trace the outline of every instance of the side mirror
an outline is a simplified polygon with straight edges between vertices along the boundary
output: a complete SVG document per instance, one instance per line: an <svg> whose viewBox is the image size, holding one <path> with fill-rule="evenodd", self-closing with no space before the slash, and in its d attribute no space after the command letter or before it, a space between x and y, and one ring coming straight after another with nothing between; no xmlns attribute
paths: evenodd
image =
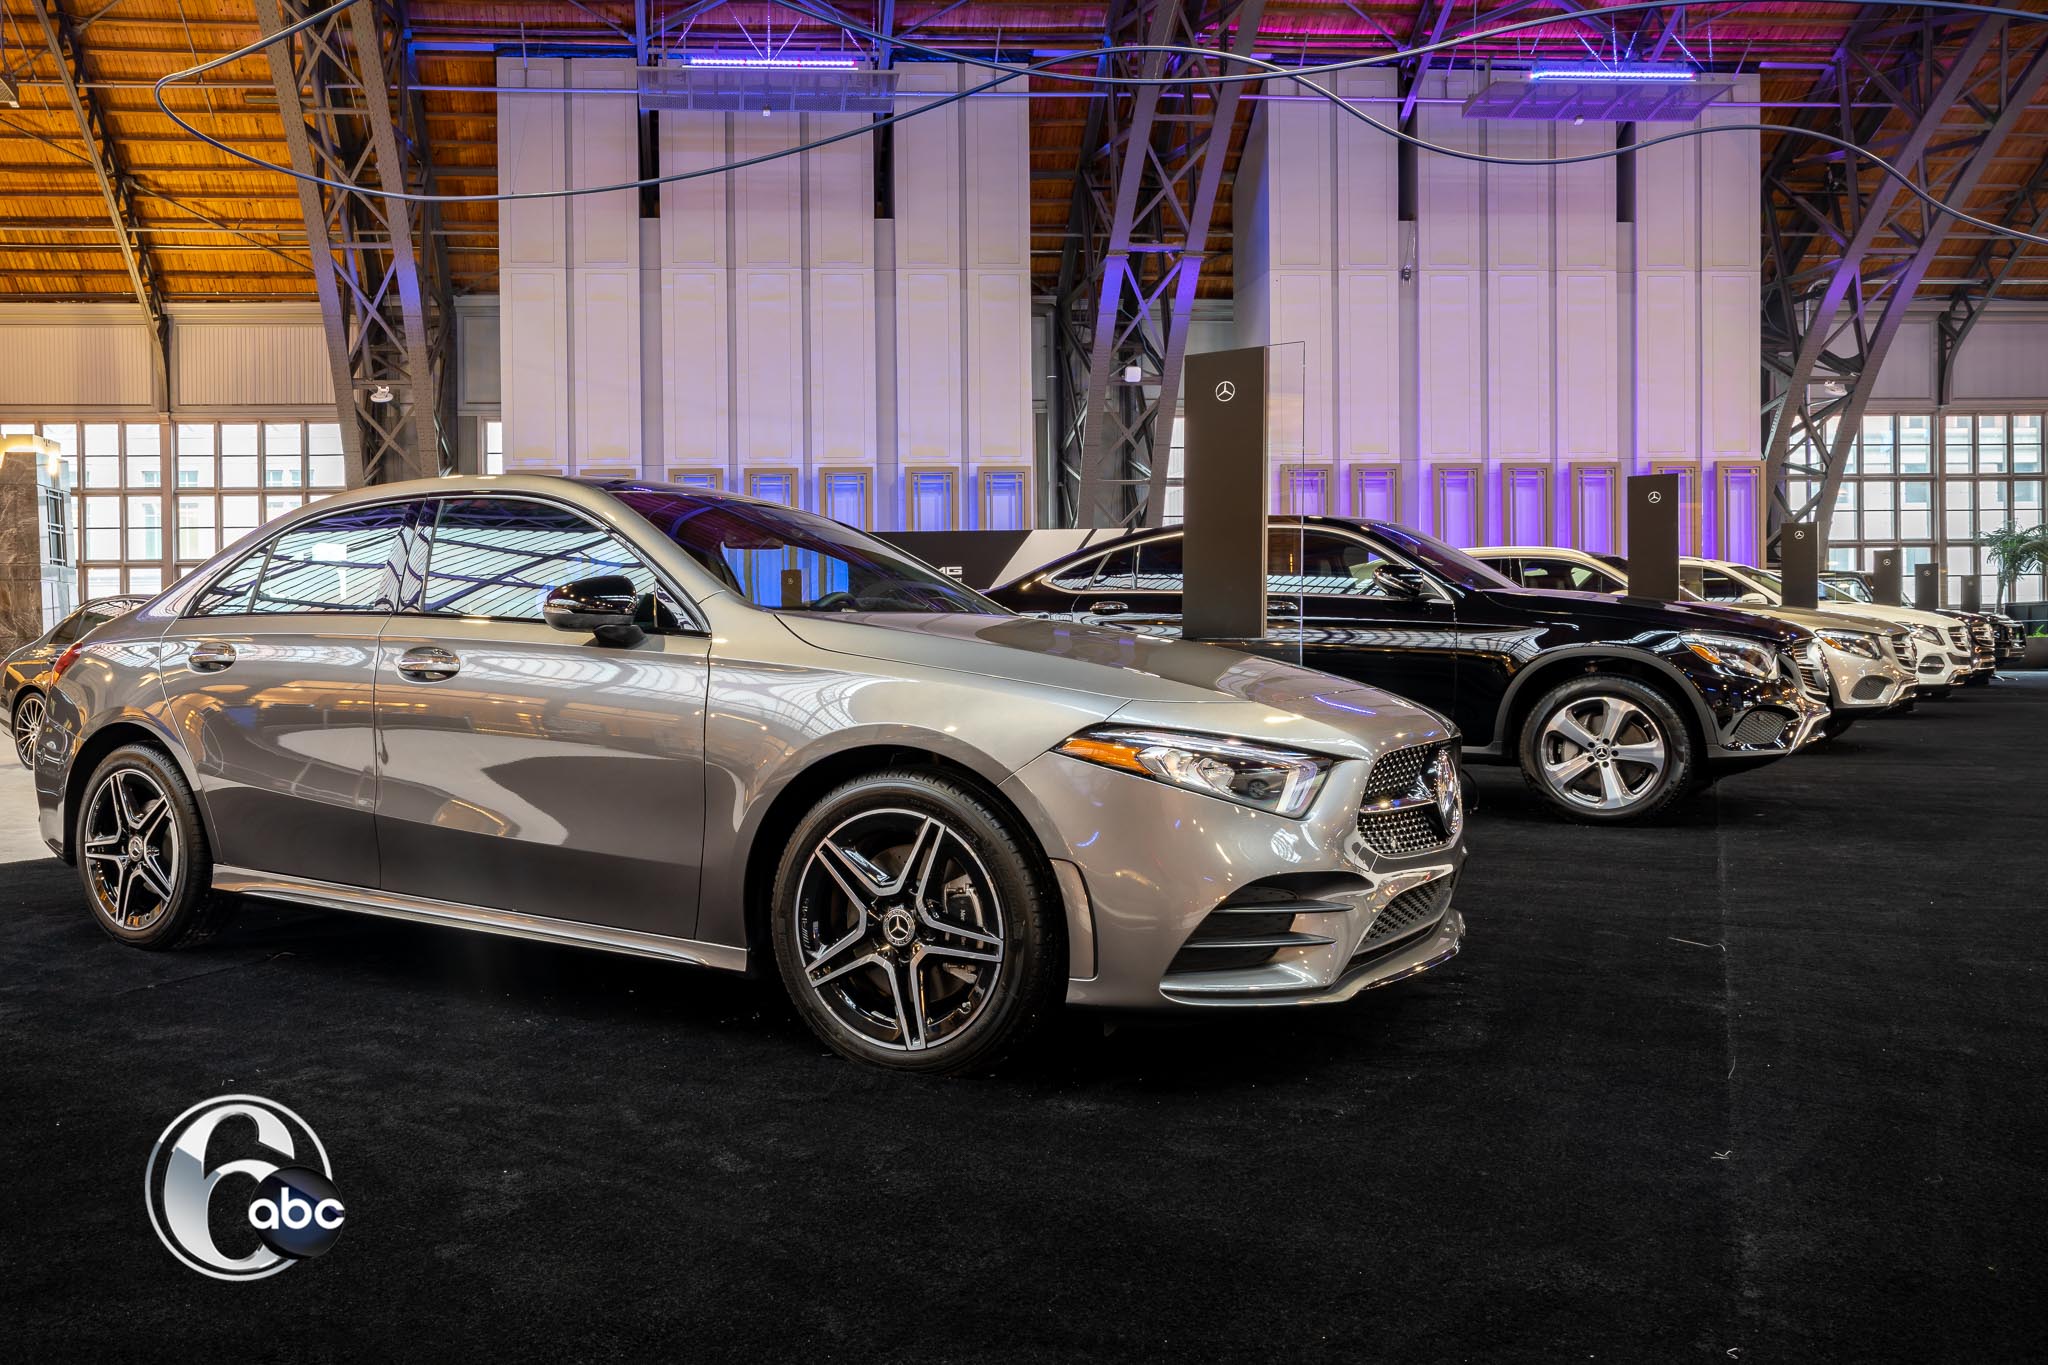
<svg viewBox="0 0 2048 1365"><path fill-rule="evenodd" d="M604 644L626 647L638 644L645 636L636 622L638 595L632 581L623 575L605 575L578 580L550 589L543 608L543 616L549 627L573 633L594 635Z"/></svg>
<svg viewBox="0 0 2048 1365"><path fill-rule="evenodd" d="M1385 585L1399 595L1411 598L1421 598L1429 594L1429 580L1422 572L1411 567L1386 564L1379 568L1374 576L1374 583Z"/></svg>
<svg viewBox="0 0 2048 1365"><path fill-rule="evenodd" d="M1736 604L1744 606L1770 606L1770 601L1765 595L1755 592L1743 593L1736 600Z"/></svg>

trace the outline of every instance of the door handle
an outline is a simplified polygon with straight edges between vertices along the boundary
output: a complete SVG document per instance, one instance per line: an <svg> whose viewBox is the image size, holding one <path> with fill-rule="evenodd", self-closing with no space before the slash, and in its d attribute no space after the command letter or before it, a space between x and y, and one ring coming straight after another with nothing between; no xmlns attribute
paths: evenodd
<svg viewBox="0 0 2048 1365"><path fill-rule="evenodd" d="M225 642L206 641L195 645L188 656L188 665L197 672L217 672L225 669L235 662L237 655L233 647Z"/></svg>
<svg viewBox="0 0 2048 1365"><path fill-rule="evenodd" d="M1114 614L1128 610L1127 604L1120 600L1099 600L1092 604L1092 611L1099 614Z"/></svg>
<svg viewBox="0 0 2048 1365"><path fill-rule="evenodd" d="M407 650L396 660L396 668L400 674L414 681L430 682L444 680L459 672L460 660L453 652L437 647L415 647Z"/></svg>

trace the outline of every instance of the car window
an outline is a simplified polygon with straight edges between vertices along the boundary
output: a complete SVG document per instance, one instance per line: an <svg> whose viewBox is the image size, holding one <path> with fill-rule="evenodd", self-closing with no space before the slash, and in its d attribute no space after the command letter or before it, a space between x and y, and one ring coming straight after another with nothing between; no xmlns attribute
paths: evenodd
<svg viewBox="0 0 2048 1365"><path fill-rule="evenodd" d="M198 594L188 612L191 616L209 616L239 614L247 611L250 592L267 559L269 546L264 544L251 551L216 578Z"/></svg>
<svg viewBox="0 0 2048 1365"><path fill-rule="evenodd" d="M1093 580L1103 563L1105 556L1095 555L1076 561L1064 566L1049 576L1047 582L1053 586L1068 591L1078 591L1086 589Z"/></svg>
<svg viewBox="0 0 2048 1365"><path fill-rule="evenodd" d="M1614 592L1622 589L1621 581L1614 576L1576 561L1551 558L1530 557L1523 560L1521 580L1527 586L1558 590L1594 592ZM1532 575L1541 575L1541 583Z"/></svg>
<svg viewBox="0 0 2048 1365"><path fill-rule="evenodd" d="M281 614L315 612L380 612L392 610L395 599L394 560L409 509L400 503L342 510L292 527L270 542L268 557L246 607L250 614Z"/></svg>
<svg viewBox="0 0 2048 1365"><path fill-rule="evenodd" d="M581 579L604 575L623 575L633 582L636 592L650 595L658 590L657 578L635 550L609 530L571 509L544 502L508 498L446 498L436 508L421 603L425 613L540 622L550 589Z"/></svg>
<svg viewBox="0 0 2048 1365"><path fill-rule="evenodd" d="M1746 594L1749 590L1732 577L1718 570L1706 569L1701 572L1700 584L1697 590L1710 602L1733 602Z"/></svg>
<svg viewBox="0 0 2048 1365"><path fill-rule="evenodd" d="M1395 563L1359 540L1322 531L1277 528L1269 531L1267 592L1274 596L1347 596L1411 598L1412 592L1389 590L1375 581L1380 570Z"/></svg>
<svg viewBox="0 0 2048 1365"><path fill-rule="evenodd" d="M53 645L57 644L68 645L79 638L86 613L83 608L63 618L50 632L48 642Z"/></svg>
<svg viewBox="0 0 2048 1365"><path fill-rule="evenodd" d="M1052 585L1067 591L1098 589L1130 590L1133 586L1135 554L1131 548L1124 548L1071 565L1048 580Z"/></svg>
<svg viewBox="0 0 2048 1365"><path fill-rule="evenodd" d="M1184 587L1183 559L1184 537L1174 535L1135 546L1136 560L1131 586L1138 591L1181 593Z"/></svg>

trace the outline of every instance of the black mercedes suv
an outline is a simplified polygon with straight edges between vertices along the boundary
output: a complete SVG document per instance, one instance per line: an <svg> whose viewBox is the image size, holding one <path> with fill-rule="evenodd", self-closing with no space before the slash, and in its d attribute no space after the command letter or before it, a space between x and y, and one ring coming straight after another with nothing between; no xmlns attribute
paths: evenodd
<svg viewBox="0 0 2048 1365"><path fill-rule="evenodd" d="M1653 815L1706 785L1723 770L1777 759L1803 746L1827 716L1826 700L1802 682L1800 654L1813 648L1811 631L1744 613L1580 592L1534 591L1518 587L1486 565L1426 535L1387 523L1318 517L1274 519L1269 527L1268 628L1263 638L1225 641L1233 648L1294 659L1335 675L1374 685L1441 711L1462 731L1466 760L1518 764L1533 789L1570 818L1617 823ZM1183 540L1177 527L1104 541L997 587L988 594L1018 612L1174 634L1180 626Z"/></svg>

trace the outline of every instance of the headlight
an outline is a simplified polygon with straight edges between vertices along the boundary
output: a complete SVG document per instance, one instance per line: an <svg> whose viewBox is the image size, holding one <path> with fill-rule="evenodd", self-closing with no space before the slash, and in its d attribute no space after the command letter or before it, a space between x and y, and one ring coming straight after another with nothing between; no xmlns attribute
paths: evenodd
<svg viewBox="0 0 2048 1365"><path fill-rule="evenodd" d="M1333 762L1325 757L1224 737L1178 732L1102 727L1082 732L1059 745L1057 753L1116 768L1276 814L1298 819L1308 811Z"/></svg>
<svg viewBox="0 0 2048 1365"><path fill-rule="evenodd" d="M1916 624L1911 627L1911 633L1918 640L1926 644L1939 648L1946 644L1940 629L1924 624Z"/></svg>
<svg viewBox="0 0 2048 1365"><path fill-rule="evenodd" d="M1680 636L1680 641L1696 655L1706 661L1752 677L1767 680L1777 677L1777 653L1769 646L1739 638L1708 633L1687 633Z"/></svg>
<svg viewBox="0 0 2048 1365"><path fill-rule="evenodd" d="M1820 629L1815 632L1822 641L1831 647L1846 653L1873 660L1879 659L1881 654L1876 636L1868 633L1831 629Z"/></svg>

